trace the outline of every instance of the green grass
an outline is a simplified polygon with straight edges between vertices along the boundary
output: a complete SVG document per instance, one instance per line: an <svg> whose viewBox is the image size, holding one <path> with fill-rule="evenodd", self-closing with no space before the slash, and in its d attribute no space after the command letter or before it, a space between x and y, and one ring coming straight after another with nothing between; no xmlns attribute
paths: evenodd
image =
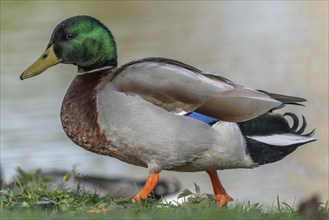
<svg viewBox="0 0 329 220"><path fill-rule="evenodd" d="M320 207L316 206L312 208L312 204L307 206L303 211L296 211L294 204L290 205L282 202L277 198L276 205L270 208L264 208L260 203L240 202L234 202L221 209L216 208L216 202L212 196L207 194L202 194L198 186L195 183L195 193L185 189L179 197L185 197L185 202L181 204L175 203L169 203L163 200L160 201L150 198L140 203L132 204L130 198L113 198L109 196L104 197L100 197L97 193L91 194L84 191L78 183L75 189L65 188L65 182L69 177L63 176L63 185L54 189L46 185L50 178L42 175L40 169L30 174L18 168L18 174L14 182L11 187L3 185L0 193L0 203L1 219L109 219L328 219L329 215L329 203L322 204ZM100 210L106 208L108 211L104 213L88 213L87 210Z"/></svg>

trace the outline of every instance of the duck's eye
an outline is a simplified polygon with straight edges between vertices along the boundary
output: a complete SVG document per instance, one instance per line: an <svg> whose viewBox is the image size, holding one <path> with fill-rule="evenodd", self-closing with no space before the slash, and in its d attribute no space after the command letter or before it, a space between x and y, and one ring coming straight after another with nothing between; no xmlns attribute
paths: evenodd
<svg viewBox="0 0 329 220"><path fill-rule="evenodd" d="M73 33L67 33L66 35L66 39L69 40L73 39L75 36L75 34Z"/></svg>

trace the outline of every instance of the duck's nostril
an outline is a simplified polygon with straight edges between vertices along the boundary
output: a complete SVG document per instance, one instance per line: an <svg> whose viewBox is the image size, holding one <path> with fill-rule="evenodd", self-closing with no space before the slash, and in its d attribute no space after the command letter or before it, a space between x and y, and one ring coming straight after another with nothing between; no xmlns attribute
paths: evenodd
<svg viewBox="0 0 329 220"><path fill-rule="evenodd" d="M46 53L42 55L42 59L46 59L48 57L48 53Z"/></svg>

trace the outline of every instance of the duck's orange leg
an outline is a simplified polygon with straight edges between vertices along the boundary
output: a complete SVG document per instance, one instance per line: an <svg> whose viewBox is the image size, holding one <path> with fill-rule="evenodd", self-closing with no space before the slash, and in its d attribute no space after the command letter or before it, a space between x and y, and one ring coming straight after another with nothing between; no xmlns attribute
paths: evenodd
<svg viewBox="0 0 329 220"><path fill-rule="evenodd" d="M157 184L159 179L159 173L150 173L148 177L144 186L140 192L132 199L132 202L140 201L140 199L145 199L153 190Z"/></svg>
<svg viewBox="0 0 329 220"><path fill-rule="evenodd" d="M218 202L219 207L222 207L228 203L228 201L233 201L233 200L226 192L226 191L220 181L218 176L217 171L213 170L209 170L211 171L207 171L207 172L210 177L212 184L215 196Z"/></svg>

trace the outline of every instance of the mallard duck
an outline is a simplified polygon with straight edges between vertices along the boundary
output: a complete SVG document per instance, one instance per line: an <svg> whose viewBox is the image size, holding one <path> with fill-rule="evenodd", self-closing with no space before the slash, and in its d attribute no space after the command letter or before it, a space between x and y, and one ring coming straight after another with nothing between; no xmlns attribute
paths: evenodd
<svg viewBox="0 0 329 220"><path fill-rule="evenodd" d="M88 16L76 16L67 19L57 25L52 34L46 50L36 61L21 74L21 80L38 75L50 67L59 63L72 64L78 67L77 73L64 98L60 116L63 128L69 138L78 145L92 152L113 157L130 164L148 168L149 175L144 186L132 200L134 202L147 198L159 181L159 173L163 170L190 172L206 171L210 177L214 193L220 207L233 200L226 192L218 177L217 170L237 168L252 168L280 160L292 152L299 146L314 141L314 131L304 134L306 123L304 116L301 128L297 130L299 121L298 117L292 113L278 114L273 111L289 104L301 105L305 99L248 88L217 75L213 75L181 62L172 59L153 57L132 61L120 67L117 64L117 48L113 35L105 25L95 18ZM292 117L293 125L289 125L287 117Z"/></svg>

